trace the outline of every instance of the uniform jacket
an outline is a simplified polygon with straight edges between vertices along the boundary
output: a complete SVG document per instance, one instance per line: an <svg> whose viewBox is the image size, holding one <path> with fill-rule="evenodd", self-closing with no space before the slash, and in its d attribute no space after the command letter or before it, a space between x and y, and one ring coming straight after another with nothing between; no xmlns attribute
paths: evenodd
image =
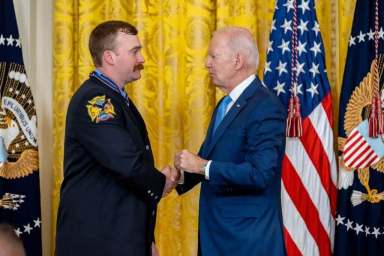
<svg viewBox="0 0 384 256"><path fill-rule="evenodd" d="M280 192L281 164L285 146L285 112L277 97L262 86L260 81L256 78L243 92L227 113L214 134L212 134L213 120L215 120L216 110L213 115L205 140L201 147L199 154L204 159L212 160L210 167L209 180L205 180L204 176L185 173L185 184L177 187L179 193L185 192L201 181L199 217L199 254L206 256L231 255L248 256L280 256L285 254L282 231Z"/></svg>
<svg viewBox="0 0 384 256"><path fill-rule="evenodd" d="M144 121L131 100L127 106L127 101L117 92L109 88L96 78L91 76L79 89L74 95L70 102L67 114L65 136L64 169L64 180L62 184L57 224L56 251L57 256L78 256L90 255L94 256L131 255L138 256L150 255L150 247L154 237L154 230L157 204L161 198L166 177L154 168L154 161Z"/></svg>

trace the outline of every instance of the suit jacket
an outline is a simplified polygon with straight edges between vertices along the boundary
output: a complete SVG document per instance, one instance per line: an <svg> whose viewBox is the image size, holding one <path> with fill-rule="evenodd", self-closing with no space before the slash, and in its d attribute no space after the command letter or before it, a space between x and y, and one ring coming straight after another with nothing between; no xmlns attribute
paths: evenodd
<svg viewBox="0 0 384 256"><path fill-rule="evenodd" d="M61 187L60 202L57 223L56 250L57 256L110 255L150 255L150 247L154 237L154 230L157 204L161 198L165 181L165 176L156 170L144 122L132 101L127 106L127 101L118 93L109 88L96 78L92 77L79 88L72 98L68 108L65 135L64 170L64 180Z"/></svg>
<svg viewBox="0 0 384 256"><path fill-rule="evenodd" d="M199 217L199 254L212 256L219 255L243 256L248 255L285 255L282 231L280 192L281 164L285 146L285 112L278 98L261 85L260 81L256 78L243 92L228 112L213 135L212 129L217 109L213 114L206 138L200 149L199 155L205 159L212 160L210 167L209 180L205 180L204 176L185 173L185 183L177 187L178 193L184 193L201 181Z"/></svg>

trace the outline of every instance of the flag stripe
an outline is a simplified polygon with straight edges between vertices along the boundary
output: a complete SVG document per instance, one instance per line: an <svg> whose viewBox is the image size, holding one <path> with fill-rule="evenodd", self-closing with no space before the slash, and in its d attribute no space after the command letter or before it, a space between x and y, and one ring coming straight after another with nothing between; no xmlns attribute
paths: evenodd
<svg viewBox="0 0 384 256"><path fill-rule="evenodd" d="M330 229L331 225L329 223L331 214L330 201L324 188L322 187L320 178L313 164L303 146L301 143L297 143L294 139L287 139L286 150L286 155L290 161L295 171L300 178L305 187L313 202L316 206L318 210L320 215L321 221L328 234L332 233ZM302 156L299 158L296 156Z"/></svg>
<svg viewBox="0 0 384 256"><path fill-rule="evenodd" d="M356 142L353 147L350 148L352 149L347 152L349 153L345 155L345 161L347 161L351 162L355 160L357 154L358 155L362 153L367 147L367 145L369 149L369 146L367 142L360 136L359 137L356 141Z"/></svg>
<svg viewBox="0 0 384 256"><path fill-rule="evenodd" d="M361 136L359 136L359 133L357 129L353 130L355 131L352 131L351 135L347 138L344 150L343 151L344 154L346 154L351 146L353 146L353 143L357 140L361 138Z"/></svg>
<svg viewBox="0 0 384 256"><path fill-rule="evenodd" d="M327 121L326 116L323 111L322 105L320 105L310 114L309 119L304 120L303 125L305 132L301 139L304 146L307 152L315 166L321 180L323 186L326 191L331 202L331 212L333 217L335 216L337 204L336 199L337 195L336 178L336 162L333 147L333 132ZM332 179L331 173L335 173L334 178L335 180Z"/></svg>
<svg viewBox="0 0 384 256"><path fill-rule="evenodd" d="M356 167L362 165L360 164L364 164L368 159L371 159L372 155L373 153L374 155L374 151L370 148L368 144L367 143L358 157L357 157L349 164L347 164L353 167L356 166Z"/></svg>
<svg viewBox="0 0 384 256"><path fill-rule="evenodd" d="M350 161L351 157L352 158L356 151L358 151L365 143L364 139L360 136L356 136L352 142L346 147L346 152L344 156L344 160L346 161Z"/></svg>
<svg viewBox="0 0 384 256"><path fill-rule="evenodd" d="M333 129L332 106L332 97L330 91L324 98L321 105L319 107L315 108L313 113L309 116L314 127L319 137L322 138L322 142L327 155L330 159L330 163L331 169L329 174L336 189L335 196L334 200L336 201L337 195L337 166L336 155L334 149ZM322 121L322 117L325 112L328 122Z"/></svg>
<svg viewBox="0 0 384 256"><path fill-rule="evenodd" d="M285 227L284 229L284 235L286 246L286 250L288 255L293 256L302 256L302 254L299 249L296 245L294 241L291 237L287 229Z"/></svg>
<svg viewBox="0 0 384 256"><path fill-rule="evenodd" d="M372 154L371 159L367 160L367 162L363 165L361 165L360 169L362 166L367 167L368 167L372 165L380 160L378 156L377 155L373 155Z"/></svg>
<svg viewBox="0 0 384 256"><path fill-rule="evenodd" d="M364 142L365 143L360 144L358 148L353 152L354 153L348 156L350 157L345 158L345 162L347 165L348 166L353 166L356 161L358 161L360 157L361 157L366 153L364 152L368 151L368 153L373 153L373 152L370 148L368 144Z"/></svg>
<svg viewBox="0 0 384 256"><path fill-rule="evenodd" d="M299 213L301 217L305 222L308 229L317 244L319 249L320 255L328 255L331 250L327 232L321 222L321 217L316 207L310 197L307 191L289 160L288 158L284 158L284 170L282 178L286 191L290 197Z"/></svg>
<svg viewBox="0 0 384 256"><path fill-rule="evenodd" d="M314 130L309 118L303 121L303 128L304 134L301 138L302 144L305 149L306 153L314 166L314 171L318 172L318 177L320 180L322 187L327 193L327 197L332 198L336 193L336 188L332 182L330 175L329 176L330 171L330 167L329 160L323 149L321 141ZM332 214L334 215L336 211L336 204L334 204L331 209Z"/></svg>
<svg viewBox="0 0 384 256"><path fill-rule="evenodd" d="M351 145L352 141L354 141L359 138L359 133L357 129L356 129L354 130L353 130L348 138L347 137L346 143L344 147L343 153L346 154L348 151Z"/></svg>
<svg viewBox="0 0 384 256"><path fill-rule="evenodd" d="M317 245L312 236L309 232L307 228L306 224L301 217L294 205L285 188L284 183L282 183L281 193L282 201L282 210L284 214L283 217L284 221L284 225L290 235L296 246L300 251L302 255L306 255L317 256L319 255L319 250ZM291 251L287 251L287 255L292 256ZM289 246L287 249L291 248L293 246Z"/></svg>
<svg viewBox="0 0 384 256"><path fill-rule="evenodd" d="M331 126L331 131L333 126L332 107L332 96L330 90L324 97L321 104L323 108L323 113L325 113L327 117L330 128ZM332 153L334 154L334 152L332 149Z"/></svg>

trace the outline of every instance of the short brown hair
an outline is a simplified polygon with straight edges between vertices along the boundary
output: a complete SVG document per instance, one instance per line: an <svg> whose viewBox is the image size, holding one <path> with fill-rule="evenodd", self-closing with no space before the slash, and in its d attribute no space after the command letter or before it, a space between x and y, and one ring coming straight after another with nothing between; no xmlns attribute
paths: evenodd
<svg viewBox="0 0 384 256"><path fill-rule="evenodd" d="M102 23L95 27L91 33L89 38L89 42L88 46L93 60L94 65L97 67L102 65L102 56L105 50L113 50L115 46L115 40L119 31L130 35L137 35L138 31L134 26L129 23L124 21L113 20L111 21L107 21Z"/></svg>

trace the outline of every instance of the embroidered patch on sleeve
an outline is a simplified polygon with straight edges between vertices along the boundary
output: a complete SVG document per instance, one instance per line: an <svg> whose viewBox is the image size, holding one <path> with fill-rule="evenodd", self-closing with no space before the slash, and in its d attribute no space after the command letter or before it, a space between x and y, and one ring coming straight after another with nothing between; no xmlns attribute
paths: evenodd
<svg viewBox="0 0 384 256"><path fill-rule="evenodd" d="M90 100L87 105L88 114L91 119L92 122L98 123L103 121L107 121L112 119L115 117L116 113L115 113L113 104L111 103L111 99L106 98L106 97L107 96L103 95L101 96L97 96Z"/></svg>

